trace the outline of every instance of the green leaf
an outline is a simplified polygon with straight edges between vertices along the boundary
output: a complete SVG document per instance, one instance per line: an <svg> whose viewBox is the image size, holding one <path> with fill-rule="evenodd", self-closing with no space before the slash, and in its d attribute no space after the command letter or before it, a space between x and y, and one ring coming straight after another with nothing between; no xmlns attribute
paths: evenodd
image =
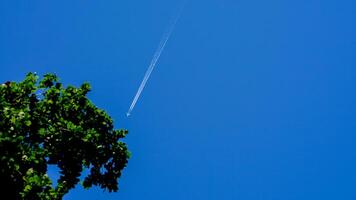
<svg viewBox="0 0 356 200"><path fill-rule="evenodd" d="M93 184L109 191L118 191L118 179L130 156L125 143L118 141L126 136L128 130L115 130L113 120L105 111L98 108L85 96L91 89L89 83L84 83L78 88L71 86L64 88L55 74L46 74L41 81L35 73L29 73L23 81L18 83L8 82L0 86L0 142L1 162L5 164L0 169L0 184L10 187L2 196L9 196L9 199L60 199L80 182L81 174L84 168L89 169L89 174L84 178L83 187L90 188ZM59 166L61 175L59 180L53 180L58 183L58 187L54 188L51 181L46 174L48 164ZM12 186L8 184L9 180L18 182ZM12 193L6 193L11 190L20 192Z"/></svg>

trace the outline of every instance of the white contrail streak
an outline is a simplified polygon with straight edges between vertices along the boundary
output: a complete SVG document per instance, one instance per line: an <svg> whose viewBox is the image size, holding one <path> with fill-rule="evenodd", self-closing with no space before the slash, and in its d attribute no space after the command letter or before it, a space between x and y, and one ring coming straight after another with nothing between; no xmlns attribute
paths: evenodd
<svg viewBox="0 0 356 200"><path fill-rule="evenodd" d="M127 113L127 116L131 116L130 115L136 104L145 86L161 55L177 23L180 17L185 4L185 2L184 1L183 5L178 13L163 36L157 49L154 55L146 72L142 81L134 98Z"/></svg>

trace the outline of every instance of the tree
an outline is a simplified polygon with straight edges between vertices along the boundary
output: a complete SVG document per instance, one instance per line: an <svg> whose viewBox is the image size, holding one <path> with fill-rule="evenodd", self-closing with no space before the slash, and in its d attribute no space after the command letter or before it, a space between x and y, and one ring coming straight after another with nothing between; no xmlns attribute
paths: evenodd
<svg viewBox="0 0 356 200"><path fill-rule="evenodd" d="M118 179L130 156L127 146L120 139L124 138L128 132L127 130L115 130L113 126L113 120L102 110L96 107L86 96L90 89L90 85L86 82L78 88L71 86L63 87L54 74L47 74L40 80L36 74L29 73L22 82L6 82L0 86L0 188L1 196L11 199L60 199L80 182L86 188L93 186L98 186L110 192L118 191ZM60 173L56 188L52 186L52 181L47 174L47 165L57 165ZM83 170L89 171L87 175L81 182L80 177Z"/></svg>

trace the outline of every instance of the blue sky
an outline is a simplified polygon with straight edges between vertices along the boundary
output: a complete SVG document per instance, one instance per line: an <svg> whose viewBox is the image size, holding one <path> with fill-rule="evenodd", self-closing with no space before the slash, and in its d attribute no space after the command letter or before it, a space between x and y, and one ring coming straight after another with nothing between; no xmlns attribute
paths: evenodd
<svg viewBox="0 0 356 200"><path fill-rule="evenodd" d="M64 83L78 85L84 81L89 81L93 88L90 98L113 117L117 128L125 127L131 131L126 140L133 155L120 180L120 191L116 193L104 193L96 188L86 191L78 187L66 196L64 200L81 199L115 199L136 200L140 199L171 200L228 200L232 199L251 200L313 200L356 199L356 92L356 3L352 0L302 0L296 1L274 0L189 0L180 20L141 98L129 119L124 116L163 33L181 3L180 0L121 1L75 0L54 1L36 0L1 0L0 8L0 81L21 80L27 72L34 71L40 73L55 72Z"/></svg>

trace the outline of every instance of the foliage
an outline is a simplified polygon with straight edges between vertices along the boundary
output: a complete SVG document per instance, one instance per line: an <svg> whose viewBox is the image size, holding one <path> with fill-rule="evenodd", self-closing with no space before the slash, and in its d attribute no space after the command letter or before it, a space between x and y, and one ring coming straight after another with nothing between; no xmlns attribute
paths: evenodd
<svg viewBox="0 0 356 200"><path fill-rule="evenodd" d="M113 121L103 110L97 108L86 96L90 89L90 85L86 82L78 88L71 86L63 87L54 74L46 74L41 81L36 74L29 73L23 81L18 83L12 82L6 82L0 86L0 194L10 199L60 199L80 182L80 178L83 170L87 169L88 173L81 183L86 189L94 185L110 192L118 190L118 180L122 170L126 165L130 155L125 143L119 140L127 135L127 130L114 130ZM52 186L52 181L47 175L47 165L57 165L60 171L60 177L57 181L57 187Z"/></svg>

